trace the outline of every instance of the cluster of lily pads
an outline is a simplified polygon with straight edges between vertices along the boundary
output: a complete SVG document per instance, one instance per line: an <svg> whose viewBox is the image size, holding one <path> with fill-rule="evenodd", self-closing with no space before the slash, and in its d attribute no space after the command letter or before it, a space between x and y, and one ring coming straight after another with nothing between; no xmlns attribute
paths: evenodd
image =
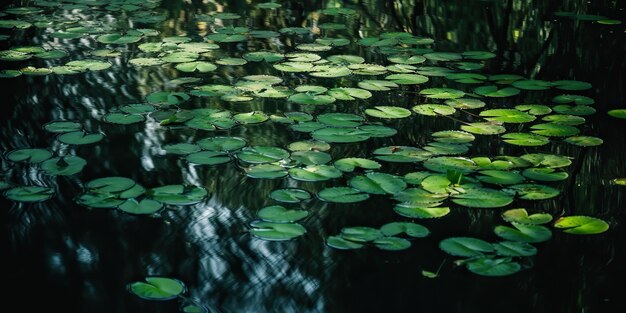
<svg viewBox="0 0 626 313"><path fill-rule="evenodd" d="M533 256L537 253L537 249L531 243L539 243L549 240L552 236L551 230L543 225L552 221L552 216L547 213L537 213L529 215L525 208L511 209L503 212L502 217L505 221L509 222L513 227L501 225L494 227L494 233L504 241L490 243L477 238L465 237L453 237L442 240L438 245L442 250L453 256L466 258L455 262L458 265L465 265L468 270L479 275L490 276L504 276L513 274L521 270L524 259ZM570 216L560 218L554 223L554 227L570 234L595 234L604 232L609 228L608 224L600 219L584 216Z"/></svg>
<svg viewBox="0 0 626 313"><path fill-rule="evenodd" d="M495 54L488 51L434 51L433 39L402 32L386 32L352 41L343 19L358 16L359 11L349 8L330 8L319 11L324 21L315 25L323 36L306 27L287 27L276 30L255 29L237 25L238 13L219 12L195 15L196 22L209 24L210 34L199 38L187 36L163 37L150 26L165 20L166 16L155 12L160 0L123 1L37 0L26 7L11 7L0 13L0 27L18 33L35 26L51 40L93 39L99 46L84 59L67 61L68 52L46 46L22 46L0 51L0 61L21 63L39 59L58 64L40 68L33 66L0 70L0 77L9 78L24 75L65 75L107 70L114 65L108 59L124 58L139 71L165 65L187 75L168 82L178 90L151 92L142 103L124 105L103 114L101 121L124 126L154 120L164 127L179 126L214 132L266 122L284 125L296 133L308 133L312 139L292 142L284 146L249 146L245 137L213 136L194 141L162 145L163 150L196 165L216 165L237 161L248 177L259 179L291 179L307 182L341 182L316 193L318 199L336 204L362 202L372 195L388 197L397 202L392 210L407 220L387 223L379 228L359 226L345 227L337 234L326 238L327 245L337 249L359 249L369 244L386 251L409 249L412 239L426 237L430 230L412 220L443 217L450 212L450 204L471 208L500 208L512 204L515 199L542 200L556 197L560 192L558 183L567 179L571 157L534 151L515 156L465 156L478 136L493 136L510 145L536 147L563 142L582 147L601 145L602 139L582 134L577 126L584 125L585 117L596 112L593 98L579 94L593 87L589 83L575 80L544 81L513 74L484 74L479 72ZM495 233L505 241L492 244L476 238L456 237L443 240L439 247L449 254L467 258L461 261L471 272L486 276L510 275L521 269L520 260L537 252L531 244L549 240L552 232L543 225L553 218L547 213L528 215L524 209L506 210L502 217L513 226L496 226ZM168 185L149 189L126 177L104 177L87 182L77 202L90 208L115 208L131 214L155 214L166 205L190 205L205 200L208 190L198 186ZM310 215L301 202L312 199L312 195L304 189L287 188L275 190L268 196L282 204L260 208L249 232L257 238L275 241L294 239L307 233L301 222ZM416 119L415 115L436 118L448 118L460 124L460 129L441 130L430 134L433 140L421 146L399 145L375 147L367 157L343 157L333 161L330 144L352 143L393 136L398 132L391 126L396 119ZM87 162L76 155L55 155L45 148L23 148L6 154L9 161L36 164L48 175L76 175ZM153 277L128 285L131 292L147 300L166 300L181 297L185 290L183 282L169 278ZM71 146L101 142L104 134L86 132L81 124L73 121L54 121L43 126L45 130L58 134L57 141ZM596 234L608 230L607 222L583 215L559 218L553 226L571 234ZM51 13L59 11L86 11L94 9L96 13L124 12L137 28L122 29L100 20L69 19ZM52 188L40 186L16 186L0 180L0 189L9 189L3 194L11 200L25 202L44 201L55 195ZM266 50L229 53L221 49L230 45L268 41L289 38L293 45L280 51ZM222 106L255 101L271 101L281 108L286 104L299 106L302 111L289 110L240 112ZM417 170L406 174L381 172L382 163L412 163ZM371 105L368 99L389 95L410 99L407 107L382 103ZM551 104L525 103L519 99L531 92L550 95ZM236 75L251 63L266 67L266 74ZM272 1L253 4L260 10L277 10L282 4ZM356 45L365 51L365 56L346 54L343 49ZM183 312L200 312L204 309L192 304L183 307ZM623 108L608 113L614 117L625 118ZM601 24L617 24L608 18L593 17ZM563 17L593 20L579 15L559 14ZM434 82L445 87L421 87ZM129 55L127 45L138 49ZM8 40L12 35L0 35L0 40ZM220 106L208 108L207 102Z"/></svg>

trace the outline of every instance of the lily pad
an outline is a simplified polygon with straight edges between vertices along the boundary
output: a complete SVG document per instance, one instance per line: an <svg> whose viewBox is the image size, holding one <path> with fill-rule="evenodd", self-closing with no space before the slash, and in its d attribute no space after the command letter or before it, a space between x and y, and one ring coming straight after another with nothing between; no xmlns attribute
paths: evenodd
<svg viewBox="0 0 626 313"><path fill-rule="evenodd" d="M405 217L422 219L429 218L439 218L445 216L450 213L449 207L425 207L420 205L416 205L411 203L399 203L394 207L394 211L400 215Z"/></svg>
<svg viewBox="0 0 626 313"><path fill-rule="evenodd" d="M246 169L245 170L248 177L259 179L273 179L280 178L284 177L288 175L287 169L284 168L278 165L272 164L258 164L260 165L253 166Z"/></svg>
<svg viewBox="0 0 626 313"><path fill-rule="evenodd" d="M327 202L342 203L349 203L360 202L368 199L370 194L363 193L356 189L347 187L330 187L322 190L317 194L318 198L322 200Z"/></svg>
<svg viewBox="0 0 626 313"><path fill-rule="evenodd" d="M374 108L366 109L365 112L367 115L380 118L395 119L405 118L411 116L411 111L401 107L389 106L375 106Z"/></svg>
<svg viewBox="0 0 626 313"><path fill-rule="evenodd" d="M495 234L501 237L506 240L519 242L534 243L543 242L549 240L552 236L551 231L547 228L543 226L537 225L533 225L519 224L512 221L514 228L506 226L496 226L494 230Z"/></svg>
<svg viewBox="0 0 626 313"><path fill-rule="evenodd" d="M306 229L302 225L295 223L277 223L262 221L254 221L249 225L253 228L250 231L251 234L256 237L264 240L275 241L284 241L293 239L303 235L306 233Z"/></svg>
<svg viewBox="0 0 626 313"><path fill-rule="evenodd" d="M609 225L603 220L597 218L586 216L565 216L567 217L562 217L556 220L554 224L554 227L561 230L566 233L580 235L586 235L597 234L602 233L609 229Z"/></svg>
<svg viewBox="0 0 626 313"><path fill-rule="evenodd" d="M383 225L380 229L384 236L395 236L401 234L405 234L411 237L416 238L422 238L427 236L431 233L427 228L421 225L416 223L406 222L393 222Z"/></svg>
<svg viewBox="0 0 626 313"><path fill-rule="evenodd" d="M369 170L373 170L381 168L381 164L373 160L362 158L343 158L334 162L334 166L340 170L344 172L353 172L356 168L360 168Z"/></svg>
<svg viewBox="0 0 626 313"><path fill-rule="evenodd" d="M382 250L393 251L398 251L407 249L411 246L411 242L407 239L396 237L385 237L374 240L373 243L376 247Z"/></svg>
<svg viewBox="0 0 626 313"><path fill-rule="evenodd" d="M48 150L39 148L26 148L24 149L20 149L14 150L10 152L6 155L7 159L14 162L23 162L35 164L36 163L40 163L52 157L52 153Z"/></svg>
<svg viewBox="0 0 626 313"><path fill-rule="evenodd" d="M329 236L326 241L326 244L331 247L336 249L345 250L359 249L365 246L361 243L356 242L352 241L346 239L341 236Z"/></svg>
<svg viewBox="0 0 626 313"><path fill-rule="evenodd" d="M302 189L292 188L286 188L284 189L278 189L271 192L269 196L270 198L280 202L289 203L297 203L303 201L309 200L311 198L311 194L307 191Z"/></svg>
<svg viewBox="0 0 626 313"><path fill-rule="evenodd" d="M475 257L482 256L486 253L490 253L495 250L492 244L489 243L480 239L468 237L453 237L442 240L439 244L440 249L449 254L454 256L467 257Z"/></svg>
<svg viewBox="0 0 626 313"><path fill-rule="evenodd" d="M495 277L511 275L520 271L522 266L518 263L511 260L511 258L487 258L480 258L466 263L467 269L472 272L479 275L486 276Z"/></svg>
<svg viewBox="0 0 626 313"><path fill-rule="evenodd" d="M206 197L208 193L206 189L197 186L175 185L167 185L152 189L152 199L171 205L190 205L195 204L201 201Z"/></svg>
<svg viewBox="0 0 626 313"><path fill-rule="evenodd" d="M356 176L349 181L350 186L358 190L372 194L395 194L405 189L407 185L401 177L396 176L384 173L371 172L361 176Z"/></svg>
<svg viewBox="0 0 626 313"><path fill-rule="evenodd" d="M514 223L531 225L535 225L546 224L552 220L552 216L547 213L537 213L529 215L526 209L520 208L516 209L511 209L506 211L502 213L502 217L505 221Z"/></svg>
<svg viewBox="0 0 626 313"><path fill-rule="evenodd" d="M61 142L70 145L84 145L96 143L100 141L104 138L104 135L100 133L87 133L83 131L72 131L74 132L69 132L61 134L56 138Z"/></svg>
<svg viewBox="0 0 626 313"><path fill-rule="evenodd" d="M589 147L601 145L604 141L600 138L591 136L573 136L565 139L564 142L574 145L582 147Z"/></svg>
<svg viewBox="0 0 626 313"><path fill-rule="evenodd" d="M324 181L341 177L343 173L334 167L327 165L310 165L304 168L291 168L288 172L291 178L302 181L309 181L311 182Z"/></svg>
<svg viewBox="0 0 626 313"><path fill-rule="evenodd" d="M8 199L15 201L22 202L38 202L47 200L51 198L54 194L53 189L45 187L37 186L18 186L5 191L4 196Z"/></svg>
<svg viewBox="0 0 626 313"><path fill-rule="evenodd" d="M165 277L147 277L145 282L134 282L128 285L127 288L130 292L143 299L150 300L157 300L161 301L175 299L181 294L185 292L186 288L184 284L179 280Z"/></svg>
<svg viewBox="0 0 626 313"><path fill-rule="evenodd" d="M144 199L140 201L133 199L128 199L117 208L126 213L140 215L150 215L159 212L163 207L163 203L154 200L148 199Z"/></svg>
<svg viewBox="0 0 626 313"><path fill-rule="evenodd" d="M86 160L77 156L68 156L64 157L60 157L54 158L44 161L41 165L42 170L51 175L56 175L67 176L76 174L83 170L87 163Z"/></svg>
<svg viewBox="0 0 626 313"><path fill-rule="evenodd" d="M280 205L275 205L271 206L268 206L261 209L257 212L258 217L265 221L269 222L278 223L292 223L301 220L305 218L309 215L309 212L305 210L288 209Z"/></svg>

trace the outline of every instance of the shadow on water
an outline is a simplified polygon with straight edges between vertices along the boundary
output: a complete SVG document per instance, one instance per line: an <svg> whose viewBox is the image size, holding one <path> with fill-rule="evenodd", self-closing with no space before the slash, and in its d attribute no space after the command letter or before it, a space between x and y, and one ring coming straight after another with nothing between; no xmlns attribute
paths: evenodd
<svg viewBox="0 0 626 313"><path fill-rule="evenodd" d="M520 202L518 206L542 208L556 216L573 213L598 217L610 222L611 230L598 236L580 237L555 232L552 240L538 245L539 253L525 262L526 270L505 278L480 277L452 264L454 259L439 250L438 241L453 236L471 236L496 241L492 226L503 223L498 211L456 208L444 219L419 221L431 230L429 238L414 241L413 247L397 253L372 249L341 251L328 248L323 239L347 226L379 226L397 219L389 197L375 196L363 204L339 205L313 200L305 205L313 214L304 223L308 233L292 241L279 243L255 239L246 230L257 209L274 202L265 196L278 187L301 187L314 193L330 185L345 185L346 178L330 183L304 183L293 180L258 180L247 178L235 163L214 167L192 166L175 157L162 155L158 147L168 143L189 142L213 135L209 132L158 127L158 122L120 127L99 122L99 117L112 108L141 101L153 91L182 89L167 83L181 74L171 66L135 68L126 61L139 53L132 47L121 57L111 59L111 70L81 74L3 79L4 103L0 107L0 148L3 152L24 147L51 147L52 151L81 155L89 164L78 176L46 176L27 166L2 160L2 177L17 184L34 184L53 187L57 193L54 199L37 204L14 203L2 198L5 257L3 276L8 279L5 307L15 303L24 311L51 309L69 312L179 312L177 301L155 302L140 300L126 291L126 284L149 275L163 275L184 280L193 298L213 312L613 312L624 303L619 275L626 260L624 224L625 188L609 184L611 179L626 176L626 139L624 122L607 116L606 111L624 106L626 65L624 27L605 27L594 23L553 17L556 10L624 17L624 3L605 1L446 1L445 5L438 1L285 1L280 11L257 10L246 1L163 1L159 9L168 19L157 27L162 36L205 36L209 30L194 17L215 10L237 13L245 17L236 25L275 30L285 27L312 27L316 33L332 32L318 29L317 24L330 21L315 12L322 8L340 5L360 10L360 18L340 17L352 37L367 36L385 31L403 31L437 40L433 48L444 51L491 50L498 56L483 70L487 73L513 73L544 80L575 79L591 82L594 88L583 93L596 99L598 113L588 118L583 133L604 138L604 145L585 149L554 142L542 150L575 157L561 196L541 203ZM205 186L211 196L199 204L166 211L159 217L138 217L103 209L87 209L73 202L85 181L104 176L126 176L147 187L183 183ZM459 123L449 118L413 116L410 120L386 123L401 130L397 136L351 145L336 145L329 151L335 159L348 156L369 156L370 148L388 145L424 145L434 131L458 128ZM103 144L73 148L61 145L41 127L50 120L78 120L90 131L103 131L107 135ZM283 125L270 123L216 132L221 135L245 137L252 145L282 145L309 137L289 130ZM31 29L12 39L9 46L49 44L84 58L86 50L99 48L96 41L57 39ZM247 104L230 104L212 98L194 99L190 106L221 108L241 112L260 110L268 112L312 109L275 100L255 100ZM230 56L240 56L248 50L293 50L295 42L288 37L283 42L271 40L221 45ZM499 145L499 141L480 138L471 148L470 155L521 154L525 149ZM222 67L214 74L215 82L229 83L242 75L268 73L272 66L248 64L244 70ZM378 94L367 102L410 107L422 100L391 91ZM365 101L313 109L318 113L337 111L360 113ZM333 83L300 75L284 75L288 86ZM366 56L369 62L384 62L383 58L354 45L338 51ZM556 91L523 94L503 102L550 99ZM436 271L445 259L439 278L424 278L421 270ZM412 169L391 164L389 171L406 172ZM100 18L105 12L92 12L84 18ZM459 86L437 77L435 83ZM9 43L0 41L0 49L8 49ZM2 68L16 67L3 61ZM48 66L55 61L36 61Z"/></svg>

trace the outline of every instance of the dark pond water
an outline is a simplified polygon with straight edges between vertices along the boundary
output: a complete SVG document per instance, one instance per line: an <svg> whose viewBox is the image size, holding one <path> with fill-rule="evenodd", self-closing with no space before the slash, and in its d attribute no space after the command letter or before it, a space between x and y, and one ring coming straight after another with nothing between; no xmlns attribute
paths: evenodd
<svg viewBox="0 0 626 313"><path fill-rule="evenodd" d="M179 312L182 305L194 302L212 312L619 312L624 303L623 268L626 263L625 220L626 188L612 181L626 175L626 121L606 114L626 105L625 58L624 3L620 1L280 1L282 8L257 8L258 1L161 1L70 0L64 1L16 1L5 5L0 21L1 76L24 75L3 79L0 136L2 189L39 185L54 190L53 198L39 202L15 201L2 197L4 302L4 306L19 305L22 311L101 312ZM332 160L350 157L375 159L374 150L385 146L395 153L407 146L420 148L417 158L405 163L376 160L383 166L375 171L401 176L413 172L426 172L447 183L408 185L452 196L441 205L451 211L440 218L410 218L396 213L394 196L373 194L365 201L353 203L325 202L315 196L327 187L355 186L353 177L365 175L364 169L344 173L321 166L306 174L293 169L307 167L295 161L279 161L278 168L292 168L291 176L318 179L320 168L340 177L313 183L292 178L260 179L249 177L251 165L237 152L237 160L217 165L194 165L162 148L216 136L243 137L249 146L287 147L290 143L311 139L312 135L275 120L248 124L249 119L297 111L316 116L337 112L355 114L378 126L357 143L339 143L343 130L315 138L329 141ZM209 192L198 204L169 205L155 214L133 215L114 208L91 208L77 203L94 178L123 176L146 188L177 184L198 186ZM500 215L513 207L551 214L555 220L513 237L515 243L531 241L537 255L509 257L488 252L475 259L453 256L439 249L440 241L453 237L472 237L494 243L504 240L493 232L497 225L513 227ZM431 134L486 120L483 110L514 107L521 104L543 104L561 116L554 131L572 133L520 139L521 146L505 142L507 133L528 133L547 116L508 111L512 119L531 119L523 123L505 122L506 134L476 135L471 143L436 143ZM269 241L254 237L249 231L260 207L281 204L268 196L274 189L297 187L312 193L312 200L283 206L308 210L308 218L299 221L307 233L288 241ZM370 243L357 250L338 250L325 243L347 227L378 227L393 222L414 222L430 229L427 237L409 239L410 248L390 252ZM486 157L509 164L532 152L572 157L572 164L555 170L561 177L552 182L526 171L538 164L504 168L506 179L476 181L482 168L467 159L453 171L445 170L451 159L445 157L442 167L425 160L457 155L463 158ZM11 161L10 150L44 147L57 156L77 156L87 161L83 169L74 175L50 175L42 165ZM127 291L127 284L143 280L147 275L177 278L188 287L184 296L168 301L146 301ZM238 116L240 125L213 130L189 128L190 111L202 108L257 114ZM362 88L354 94L367 99L346 100L342 90L336 90L331 104L301 104L288 95L304 85ZM86 132L106 134L100 142L85 145L65 144L57 134L44 130L44 124L59 120L77 121ZM590 235L571 235L552 226L560 216L598 217L611 227L606 232ZM139 123L121 125L103 122L103 116L126 105L151 102L147 107L159 113L133 115ZM274 63L253 61L249 51L296 52L315 54ZM384 92L359 82L384 79L394 71L407 71L411 78ZM548 200L528 200L510 190L527 183L550 187ZM451 110L444 102L456 92L487 103L483 108ZM571 93L595 99L594 105L559 108L553 97ZM514 74L522 77L498 82L498 88L519 88L498 98L475 87L495 84L494 74ZM365 66L317 62L316 55L331 61L334 54L364 57ZM156 100L159 91L188 93L191 99L172 105ZM364 112L376 106L401 107L398 118L380 118ZM292 151L291 158L311 162L326 155ZM505 265L469 271L470 263L495 261ZM446 87L448 94L427 98L421 90ZM410 111L415 105L437 103L445 107L421 107L430 116ZM399 178L390 178L387 187L398 192L405 187ZM209 96L210 85L225 85L226 91ZM457 173L466 171L460 186L449 185ZM152 192L138 197L175 201ZM47 164L63 170L71 158ZM465 191L477 200L470 203L457 200ZM246 83L246 75L273 75ZM576 80L592 84L567 83L559 89L558 80ZM62 66L73 60L97 60L91 63ZM206 46L183 45L186 41L216 43ZM408 241L399 240L381 247L394 248ZM481 74L454 78L449 72ZM576 136L601 137L603 145L592 145L596 139ZM422 271L438 272L438 277L427 278ZM188 201L190 186L179 196ZM181 94L169 97L172 102L183 100ZM302 96L316 102L313 91ZM317 45L296 47L323 38ZM398 62L412 64L380 69ZM280 70L272 65L291 61ZM43 54L41 49L66 51ZM489 52L460 55L468 50ZM201 72L185 72L191 65ZM552 239L540 237L547 229ZM271 79L283 79L270 88ZM495 271L505 276L484 276ZM232 126L232 117L221 121ZM227 35L210 36L217 30ZM182 65L197 60L207 63Z"/></svg>

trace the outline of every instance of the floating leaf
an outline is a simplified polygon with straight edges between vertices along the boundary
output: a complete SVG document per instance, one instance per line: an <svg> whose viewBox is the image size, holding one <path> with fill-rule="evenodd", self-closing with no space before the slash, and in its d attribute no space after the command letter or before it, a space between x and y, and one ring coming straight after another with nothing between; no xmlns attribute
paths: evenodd
<svg viewBox="0 0 626 313"><path fill-rule="evenodd" d="M490 253L494 251L494 247L489 243L482 240L476 238L466 237L453 237L442 240L439 244L440 249L449 254L454 256L467 257L475 257L484 255L484 253Z"/></svg>
<svg viewBox="0 0 626 313"><path fill-rule="evenodd" d="M518 257L531 256L536 255L537 249L533 246L528 243L523 242L509 241L504 241L497 243L493 244L497 254L501 256Z"/></svg>
<svg viewBox="0 0 626 313"><path fill-rule="evenodd" d="M268 163L272 163L289 157L289 152L281 148L268 146L254 146L252 147L246 147L236 154L237 158L245 162L250 163L257 164Z"/></svg>
<svg viewBox="0 0 626 313"><path fill-rule="evenodd" d="M517 88L525 90L545 90L550 89L553 85L553 83L541 80L518 80L514 82L513 81L512 85Z"/></svg>
<svg viewBox="0 0 626 313"><path fill-rule="evenodd" d="M148 199L144 199L140 201L133 199L128 199L117 208L124 212L132 214L143 215L148 215L156 213L163 208L163 203L154 200Z"/></svg>
<svg viewBox="0 0 626 313"><path fill-rule="evenodd" d="M20 149L14 150L10 152L6 156L8 160L15 162L23 162L35 164L36 163L40 163L52 157L52 153L46 149L36 148L27 148L25 149Z"/></svg>
<svg viewBox="0 0 626 313"><path fill-rule="evenodd" d="M261 221L254 221L249 225L253 228L250 231L251 234L256 237L264 240L275 241L281 241L290 240L299 237L306 233L306 229L302 225L295 223L276 223Z"/></svg>
<svg viewBox="0 0 626 313"><path fill-rule="evenodd" d="M561 192L557 189L543 185L537 184L520 184L518 185L514 185L509 187L511 192L516 192L519 198L527 200L543 200L555 197Z"/></svg>
<svg viewBox="0 0 626 313"><path fill-rule="evenodd" d="M102 117L102 120L109 123L123 125L128 125L138 123L145 121L145 117L141 115L135 114L112 113L108 113Z"/></svg>
<svg viewBox="0 0 626 313"><path fill-rule="evenodd" d="M411 218L418 218L422 219L427 218L439 218L449 214L450 210L449 207L425 207L409 203L401 203L394 206L394 211L400 215Z"/></svg>
<svg viewBox="0 0 626 313"><path fill-rule="evenodd" d="M479 172L481 176L476 176L480 181L493 184L510 185L517 184L522 182L526 179L523 176L516 172L512 172L500 170L485 170Z"/></svg>
<svg viewBox="0 0 626 313"><path fill-rule="evenodd" d="M580 95L564 94L562 95L556 96L551 100L554 102L558 104L564 104L573 103L577 105L591 105L595 103L595 100L592 98Z"/></svg>
<svg viewBox="0 0 626 313"><path fill-rule="evenodd" d="M373 170L381 168L381 164L375 161L367 159L361 158L343 158L334 162L334 166L340 170L344 172L353 172L357 167L365 169Z"/></svg>
<svg viewBox="0 0 626 313"><path fill-rule="evenodd" d="M392 222L384 225L380 228L381 232L386 236L395 236L401 234L405 234L411 237L418 238L422 238L427 236L431 233L427 228L419 224L408 222Z"/></svg>
<svg viewBox="0 0 626 313"><path fill-rule="evenodd" d="M443 115L451 115L455 113L456 109L452 107L446 105L434 104L421 104L413 107L412 106L412 110L416 113L422 115L432 116Z"/></svg>
<svg viewBox="0 0 626 313"><path fill-rule="evenodd" d="M54 195L54 191L50 188L37 186L18 186L5 191L4 196L9 199L14 201L23 202L37 202L44 201L50 199Z"/></svg>
<svg viewBox="0 0 626 313"><path fill-rule="evenodd" d="M335 102L335 98L331 96L327 95L318 95L306 93L297 93L289 97L289 101L301 104L312 105L322 105L329 104Z"/></svg>
<svg viewBox="0 0 626 313"><path fill-rule="evenodd" d="M211 72L217 69L217 66L209 62L206 62L201 61L197 62L194 62L180 63L176 65L176 69L177 69L184 72L197 72L204 73Z"/></svg>
<svg viewBox="0 0 626 313"><path fill-rule="evenodd" d="M564 142L574 145L582 147L588 147L601 145L604 141L600 138L591 136L573 136L565 139Z"/></svg>
<svg viewBox="0 0 626 313"><path fill-rule="evenodd" d="M312 134L313 138L317 140L333 143L348 143L364 141L370 138L370 134L366 131L355 129L349 128L327 127L329 128L324 128L313 131Z"/></svg>
<svg viewBox="0 0 626 313"><path fill-rule="evenodd" d="M235 137L210 137L197 141L197 145L203 149L212 151L229 152L235 151L240 149L246 146L247 142L243 138Z"/></svg>
<svg viewBox="0 0 626 313"><path fill-rule="evenodd" d="M549 143L549 139L547 137L539 135L528 133L507 133L502 136L504 142L515 145L522 146L540 146L545 145Z"/></svg>
<svg viewBox="0 0 626 313"><path fill-rule="evenodd" d="M194 186L174 185L167 185L162 187L152 188L152 195L153 199L171 205L190 205L195 204L203 200L208 194L207 190L201 187Z"/></svg>
<svg viewBox="0 0 626 313"><path fill-rule="evenodd" d="M209 151L200 151L198 152L187 154L185 158L188 162L195 164L202 165L215 165L227 163L231 161L231 159L229 155L223 152Z"/></svg>
<svg viewBox="0 0 626 313"><path fill-rule="evenodd" d="M466 263L466 266L468 270L478 275L495 277L511 275L520 271L522 266L517 262L513 262L510 258L478 258L480 259L473 260Z"/></svg>
<svg viewBox="0 0 626 313"><path fill-rule="evenodd" d="M96 143L100 141L104 138L104 135L100 133L88 133L81 131L72 131L74 132L69 132L61 134L56 138L61 142L70 145L83 145Z"/></svg>
<svg viewBox="0 0 626 313"><path fill-rule="evenodd" d="M394 82L382 80L365 80L358 83L359 87L367 90L376 91L388 91L392 89L392 88L396 88L400 86Z"/></svg>
<svg viewBox="0 0 626 313"><path fill-rule="evenodd" d="M339 88L333 88L328 91L328 95L338 100L343 100L350 101L358 99L367 99L373 96L368 90L357 88L351 88L341 87Z"/></svg>
<svg viewBox="0 0 626 313"><path fill-rule="evenodd" d="M486 188L472 188L470 189L465 189L462 193L452 195L452 201L457 204L460 205L473 208L499 208L511 204L513 201L513 197L506 193L498 190Z"/></svg>
<svg viewBox="0 0 626 313"><path fill-rule="evenodd" d="M283 189L278 189L271 192L269 196L270 198L280 202L291 203L297 203L303 201L309 200L311 197L310 193L306 190L294 188L287 188Z"/></svg>
<svg viewBox="0 0 626 313"><path fill-rule="evenodd" d="M185 155L196 152L200 151L201 149L198 145L187 143L181 143L177 144L173 144L165 145L162 148L169 154L181 155Z"/></svg>
<svg viewBox="0 0 626 313"><path fill-rule="evenodd" d="M530 179L538 181L546 181L551 182L556 181L560 181L564 180L568 178L567 172L558 172L551 168L530 168L524 170L522 174Z"/></svg>
<svg viewBox="0 0 626 313"><path fill-rule="evenodd" d="M553 227L560 229L566 233L580 235L586 235L597 234L602 233L609 229L609 225L604 221L600 219L587 216L565 216L567 217L562 217L556 220Z"/></svg>
<svg viewBox="0 0 626 313"><path fill-rule="evenodd" d="M494 230L495 234L501 237L506 240L514 241L519 242L534 243L543 242L549 240L552 236L551 231L547 228L543 226L537 225L533 225L519 224L512 221L512 225L516 228L512 228L507 226L496 226Z"/></svg>
<svg viewBox="0 0 626 313"><path fill-rule="evenodd" d="M341 236L329 236L326 241L326 244L331 247L336 249L345 250L358 249L363 247L364 245L360 243L347 240Z"/></svg>
<svg viewBox="0 0 626 313"><path fill-rule="evenodd" d="M375 158L383 161L404 163L419 162L423 161L429 158L432 154L426 151L415 147L403 146L390 146L379 148L373 151Z"/></svg>
<svg viewBox="0 0 626 313"><path fill-rule="evenodd" d="M486 120L506 123L526 123L535 120L535 116L515 109L493 109L489 110L481 111L480 116L485 117Z"/></svg>
<svg viewBox="0 0 626 313"><path fill-rule="evenodd" d="M186 290L185 286L180 280L164 277L146 277L146 283L142 282L134 282L128 285L127 287L130 292L143 299L150 300L159 300L159 301L175 299Z"/></svg>
<svg viewBox="0 0 626 313"><path fill-rule="evenodd" d="M282 206L278 205L274 205L272 206L268 206L261 209L257 213L258 217L265 221L269 222L278 223L292 223L301 220L305 218L309 215L309 212L305 210L288 209Z"/></svg>
<svg viewBox="0 0 626 313"><path fill-rule="evenodd" d="M547 213L536 213L528 216L526 209L521 208L517 209L511 209L506 211L502 213L502 217L505 221L513 223L532 225L538 225L547 223L552 220L552 216Z"/></svg>
<svg viewBox="0 0 626 313"><path fill-rule="evenodd" d="M400 177L384 173L380 173L372 172L373 173L368 173L362 176L356 176L349 181L350 186L361 191L373 194L394 194L401 191L406 188L406 183Z"/></svg>
<svg viewBox="0 0 626 313"><path fill-rule="evenodd" d="M626 119L626 109L615 109L607 112L607 114L613 117L622 119Z"/></svg>
<svg viewBox="0 0 626 313"><path fill-rule="evenodd" d="M50 159L45 161L41 164L41 168L49 175L60 175L64 176L73 175L80 172L84 168L87 163L87 161L82 158L75 156L68 156L64 157L59 157Z"/></svg>
<svg viewBox="0 0 626 313"><path fill-rule="evenodd" d="M475 93L483 96L499 98L504 97L510 97L518 95L520 93L519 89L511 87L507 87L500 89L496 86L484 86L474 89Z"/></svg>
<svg viewBox="0 0 626 313"><path fill-rule="evenodd" d="M408 85L421 84L426 82L429 80L428 77L416 74L393 74L386 77L384 78L387 80L399 85Z"/></svg>
<svg viewBox="0 0 626 313"><path fill-rule="evenodd" d="M246 169L246 174L248 177L260 179L271 179L280 178L284 177L288 175L288 173L286 169L278 165L270 164L262 164L253 166Z"/></svg>
<svg viewBox="0 0 626 313"><path fill-rule="evenodd" d="M396 237L385 237L374 240L373 243L376 247L382 250L393 251L398 251L407 249L411 246L411 242L407 239Z"/></svg>
<svg viewBox="0 0 626 313"><path fill-rule="evenodd" d="M426 96L427 98L440 99L455 99L463 97L465 94L463 91L455 89L447 88L429 88L421 91L420 90L420 94Z"/></svg>
<svg viewBox="0 0 626 313"><path fill-rule="evenodd" d="M369 194L363 193L356 189L347 187L330 187L322 190L317 194L318 198L322 200L327 202L344 203L351 203L363 201L369 199Z"/></svg>
<svg viewBox="0 0 626 313"><path fill-rule="evenodd" d="M316 181L324 181L340 177L344 174L333 166L325 165L310 165L304 168L292 168L288 171L291 178L298 180L315 182Z"/></svg>
<svg viewBox="0 0 626 313"><path fill-rule="evenodd" d="M365 112L366 114L374 117L392 119L396 119L409 117L411 115L411 111L401 107L389 106L375 106L374 108L366 109Z"/></svg>

